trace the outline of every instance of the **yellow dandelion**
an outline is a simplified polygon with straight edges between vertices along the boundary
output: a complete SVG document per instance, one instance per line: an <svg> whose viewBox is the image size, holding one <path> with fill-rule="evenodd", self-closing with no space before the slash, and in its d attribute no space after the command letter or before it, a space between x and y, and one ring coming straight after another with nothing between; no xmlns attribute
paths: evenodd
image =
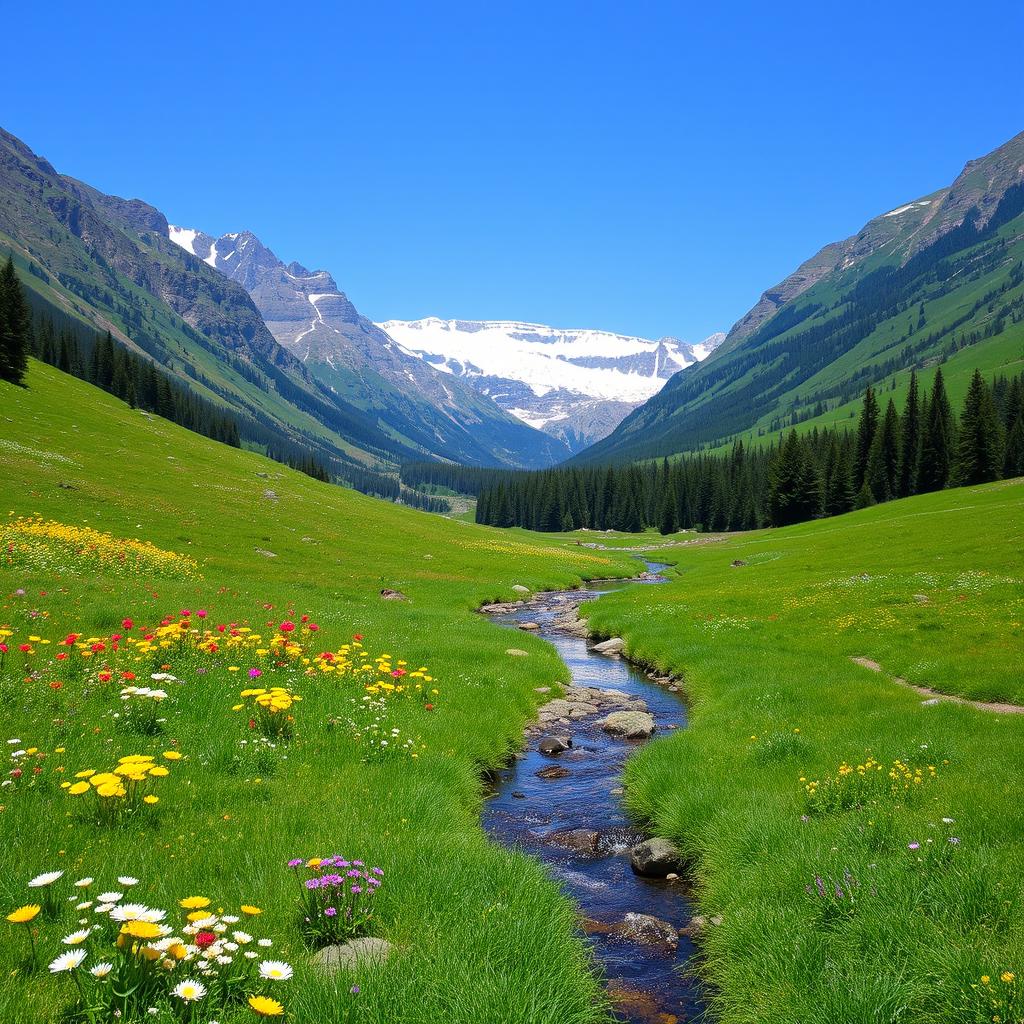
<svg viewBox="0 0 1024 1024"><path fill-rule="evenodd" d="M282 1004L276 1000L263 996L250 996L248 1000L249 1005L258 1015L266 1017L281 1016L284 1012Z"/></svg>
<svg viewBox="0 0 1024 1024"><path fill-rule="evenodd" d="M19 908L7 915L7 920L12 923L26 923L30 922L40 913L41 909L40 905L30 904Z"/></svg>

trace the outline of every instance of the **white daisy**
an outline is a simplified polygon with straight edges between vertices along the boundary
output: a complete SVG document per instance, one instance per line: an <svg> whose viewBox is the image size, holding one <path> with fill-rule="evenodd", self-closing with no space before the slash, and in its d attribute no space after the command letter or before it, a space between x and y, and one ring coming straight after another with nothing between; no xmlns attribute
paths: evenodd
<svg viewBox="0 0 1024 1024"><path fill-rule="evenodd" d="M166 916L166 911L155 908L147 908L144 914L141 915L140 919L147 922L154 923L162 921Z"/></svg>
<svg viewBox="0 0 1024 1024"><path fill-rule="evenodd" d="M221 920L229 924L233 924L237 923L241 919L236 915L223 915Z"/></svg>
<svg viewBox="0 0 1024 1024"><path fill-rule="evenodd" d="M191 979L186 979L178 984L172 991L172 995L186 1002L193 1002L202 999L205 995L207 990L204 985Z"/></svg>
<svg viewBox="0 0 1024 1024"><path fill-rule="evenodd" d="M104 978L112 971L112 964L108 962L102 962L91 968L90 973L97 978Z"/></svg>
<svg viewBox="0 0 1024 1024"><path fill-rule="evenodd" d="M244 952L244 956L249 959L256 959L259 954L251 950L247 950Z"/></svg>
<svg viewBox="0 0 1024 1024"><path fill-rule="evenodd" d="M240 944L246 944L252 941L253 937L249 934L240 930L233 931L233 939Z"/></svg>
<svg viewBox="0 0 1024 1024"><path fill-rule="evenodd" d="M86 928L74 932L64 938L62 943L69 945L79 945L85 941L91 933L92 928Z"/></svg>
<svg viewBox="0 0 1024 1024"><path fill-rule="evenodd" d="M121 922L136 920L142 920L144 915L149 911L148 907L142 904L132 903L119 905L111 911L111 919Z"/></svg>
<svg viewBox="0 0 1024 1024"><path fill-rule="evenodd" d="M94 905L92 901L85 901L80 903L76 904L76 910L82 911L90 908Z"/></svg>
<svg viewBox="0 0 1024 1024"><path fill-rule="evenodd" d="M293 970L291 966L285 962L281 961L263 961L259 967L260 976L265 979L278 981L289 980L293 974Z"/></svg>
<svg viewBox="0 0 1024 1024"><path fill-rule="evenodd" d="M260 938L256 943L261 947L268 948L272 946L272 940L268 938Z"/></svg>
<svg viewBox="0 0 1024 1024"><path fill-rule="evenodd" d="M27 883L29 887L45 887L51 885L63 876L63 871L59 870L40 874Z"/></svg>
<svg viewBox="0 0 1024 1024"><path fill-rule="evenodd" d="M102 903L107 903L114 904L119 902L123 897L123 893L110 891L99 895L98 900Z"/></svg>
<svg viewBox="0 0 1024 1024"><path fill-rule="evenodd" d="M118 876L117 882L123 886L130 887L139 883L139 879L128 876Z"/></svg>
<svg viewBox="0 0 1024 1024"><path fill-rule="evenodd" d="M81 949L69 951L57 957L49 966L50 972L55 974L70 971L76 969L86 957L86 951Z"/></svg>
<svg viewBox="0 0 1024 1024"><path fill-rule="evenodd" d="M81 888L85 888L93 884L95 878L89 877L85 877L74 882L74 886Z"/></svg>
<svg viewBox="0 0 1024 1024"><path fill-rule="evenodd" d="M95 913L99 914L110 913L114 908L117 905L113 903L100 903L95 909Z"/></svg>

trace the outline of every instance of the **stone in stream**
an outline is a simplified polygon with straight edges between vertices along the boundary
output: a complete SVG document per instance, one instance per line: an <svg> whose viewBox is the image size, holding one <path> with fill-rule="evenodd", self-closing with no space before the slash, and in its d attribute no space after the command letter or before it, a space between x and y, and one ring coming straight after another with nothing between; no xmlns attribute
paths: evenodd
<svg viewBox="0 0 1024 1024"><path fill-rule="evenodd" d="M523 622L518 625L518 629L525 631L535 631L541 629L540 625L536 622L528 621L530 622Z"/></svg>
<svg viewBox="0 0 1024 1024"><path fill-rule="evenodd" d="M555 756L565 751L572 745L571 737L546 736L538 743L538 751L542 754L548 756Z"/></svg>
<svg viewBox="0 0 1024 1024"><path fill-rule="evenodd" d="M622 652L625 645L624 640L620 637L614 637L594 645L593 650L602 654L618 654Z"/></svg>
<svg viewBox="0 0 1024 1024"><path fill-rule="evenodd" d="M343 944L324 947L312 956L312 963L321 973L331 976L342 970L354 970L365 966L383 963L388 957L392 949L391 944L383 939L371 937L364 937L351 940Z"/></svg>
<svg viewBox="0 0 1024 1024"><path fill-rule="evenodd" d="M547 837L548 841L577 853L588 854L597 853L599 849L600 835L597 831L580 828L550 833Z"/></svg>
<svg viewBox="0 0 1024 1024"><path fill-rule="evenodd" d="M570 769L557 765L551 765L534 772L538 778L548 780L565 778L571 775Z"/></svg>
<svg viewBox="0 0 1024 1024"><path fill-rule="evenodd" d="M609 934L617 938L651 947L666 955L674 953L678 945L678 933L675 927L668 922L648 914L638 913L627 913L621 922L610 929Z"/></svg>
<svg viewBox="0 0 1024 1024"><path fill-rule="evenodd" d="M630 851L630 864L635 873L644 877L663 878L670 873L678 873L681 866L681 852L671 841L663 838L655 837L633 847Z"/></svg>
<svg viewBox="0 0 1024 1024"><path fill-rule="evenodd" d="M631 711L620 711L612 712L597 723L607 733L623 736L628 739L648 738L654 733L656 726L655 719L649 712L635 710Z"/></svg>

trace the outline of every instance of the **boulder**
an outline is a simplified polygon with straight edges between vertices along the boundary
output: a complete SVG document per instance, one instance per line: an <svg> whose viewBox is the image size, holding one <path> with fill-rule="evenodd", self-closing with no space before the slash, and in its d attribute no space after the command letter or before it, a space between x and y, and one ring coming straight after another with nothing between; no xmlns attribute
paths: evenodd
<svg viewBox="0 0 1024 1024"><path fill-rule="evenodd" d="M614 637L594 645L593 650L602 654L618 654L623 651L625 644L624 640L620 637Z"/></svg>
<svg viewBox="0 0 1024 1024"><path fill-rule="evenodd" d="M665 954L673 953L678 945L678 933L675 927L668 922L648 914L638 913L627 913L622 922L610 928L609 934L621 939L653 947Z"/></svg>
<svg viewBox="0 0 1024 1024"><path fill-rule="evenodd" d="M371 937L363 937L351 940L343 944L327 946L315 953L312 958L313 965L322 973L331 976L343 970L354 970L365 966L383 963L389 956L393 947L390 943L383 939Z"/></svg>
<svg viewBox="0 0 1024 1024"><path fill-rule="evenodd" d="M518 629L525 631L535 631L541 628L537 622L530 621L526 622L523 622L518 625Z"/></svg>
<svg viewBox="0 0 1024 1024"><path fill-rule="evenodd" d="M581 828L552 833L547 837L550 842L578 853L590 854L598 852L600 836L597 831Z"/></svg>
<svg viewBox="0 0 1024 1024"><path fill-rule="evenodd" d="M538 744L538 751L547 756L554 756L563 752L571 747L571 738L567 737L551 736L545 736Z"/></svg>
<svg viewBox="0 0 1024 1024"><path fill-rule="evenodd" d="M663 878L672 873L678 873L681 866L681 855L679 850L670 840L655 837L633 847L630 851L630 864L636 874L646 877Z"/></svg>
<svg viewBox="0 0 1024 1024"><path fill-rule="evenodd" d="M389 588L385 588L380 591L380 597L385 600L399 600L403 601L407 599L406 595L399 591Z"/></svg>
<svg viewBox="0 0 1024 1024"><path fill-rule="evenodd" d="M517 584L512 586L512 590L517 593L525 594L530 592L529 588L525 586Z"/></svg>
<svg viewBox="0 0 1024 1024"><path fill-rule="evenodd" d="M613 735L619 735L629 739L648 738L653 734L656 728L655 720L650 713L636 710L630 711L615 711L598 721L598 725L606 732Z"/></svg>

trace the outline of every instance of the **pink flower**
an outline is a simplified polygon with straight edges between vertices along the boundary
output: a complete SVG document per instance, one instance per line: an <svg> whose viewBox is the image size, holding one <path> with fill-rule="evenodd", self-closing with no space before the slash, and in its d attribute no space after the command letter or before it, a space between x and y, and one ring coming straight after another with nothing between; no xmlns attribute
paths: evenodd
<svg viewBox="0 0 1024 1024"><path fill-rule="evenodd" d="M250 679L254 679L259 678L262 674L261 670L257 668L251 668L248 673Z"/></svg>

